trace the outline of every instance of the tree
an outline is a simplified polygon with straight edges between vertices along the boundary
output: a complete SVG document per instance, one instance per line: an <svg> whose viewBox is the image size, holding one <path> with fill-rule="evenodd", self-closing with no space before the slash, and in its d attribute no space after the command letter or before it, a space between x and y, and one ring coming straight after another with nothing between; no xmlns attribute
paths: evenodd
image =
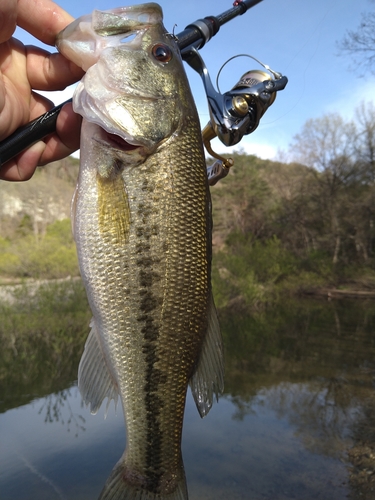
<svg viewBox="0 0 375 500"><path fill-rule="evenodd" d="M375 74L375 12L367 12L362 14L362 18L359 27L355 30L348 30L343 39L338 43L338 47L341 53L352 55L356 66L361 66L365 69L370 70L371 73Z"/></svg>
<svg viewBox="0 0 375 500"><path fill-rule="evenodd" d="M317 225L320 229L321 245L327 239L328 250L332 255L332 263L337 264L342 244L343 232L340 216L340 197L345 187L357 176L358 166L354 160L356 129L353 122L345 122L340 115L333 113L316 119L311 119L306 122L301 133L296 135L291 148L296 160L310 167L315 175L315 181L311 186L311 196L315 199L316 213L319 220Z"/></svg>
<svg viewBox="0 0 375 500"><path fill-rule="evenodd" d="M362 102L355 111L356 121L357 121L358 133L356 143L356 157L360 165L359 167L365 180L374 184L375 180L375 105L370 101L368 102Z"/></svg>
<svg viewBox="0 0 375 500"><path fill-rule="evenodd" d="M294 221L293 232L299 229L299 234L305 236L305 247L330 253L334 265L339 261L346 263L367 262L373 255L375 240L375 107L371 102L363 103L355 110L356 124L344 121L340 114L327 114L321 118L308 120L299 134L295 136L291 149L295 159L310 168L311 176L307 177L288 207L288 217Z"/></svg>
<svg viewBox="0 0 375 500"><path fill-rule="evenodd" d="M356 110L357 124L358 132L356 140L356 158L360 175L361 184L360 189L361 191L360 200L357 200L357 210L361 213L361 217L357 219L358 223L356 227L355 236L356 247L361 249L365 260L373 254L375 235L375 105L371 102L362 102Z"/></svg>

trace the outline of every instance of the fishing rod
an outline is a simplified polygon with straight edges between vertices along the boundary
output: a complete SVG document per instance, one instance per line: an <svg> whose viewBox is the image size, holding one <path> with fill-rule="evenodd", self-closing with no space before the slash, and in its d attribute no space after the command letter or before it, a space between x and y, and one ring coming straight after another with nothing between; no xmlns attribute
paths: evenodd
<svg viewBox="0 0 375 500"><path fill-rule="evenodd" d="M211 38L217 34L221 26L238 16L243 14L263 0L236 0L232 8L217 16L208 16L191 23L179 35L173 35L181 52L182 58L202 77L209 105L211 121L203 131L203 138L207 151L219 161L207 170L210 184L216 183L218 179L225 176L230 165L229 161L224 159L213 152L210 146L210 140L217 136L225 145L232 145L238 143L244 134L252 132L258 124L261 117L274 100L276 91L285 87L288 79L273 71L273 79L265 72L249 72L248 78L244 75L235 87L229 93L221 94L214 89L203 61L198 52ZM19 128L10 136L0 143L0 167L21 152L55 131L58 116L63 106L73 100L65 101L31 122Z"/></svg>

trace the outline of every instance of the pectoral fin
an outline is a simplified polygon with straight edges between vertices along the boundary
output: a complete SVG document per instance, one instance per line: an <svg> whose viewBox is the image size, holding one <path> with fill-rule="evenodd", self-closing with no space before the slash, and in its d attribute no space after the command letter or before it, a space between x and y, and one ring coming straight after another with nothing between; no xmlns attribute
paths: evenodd
<svg viewBox="0 0 375 500"><path fill-rule="evenodd" d="M123 246L127 243L129 234L130 220L130 212L127 194L122 176L118 173L117 175L112 175L107 178L97 175L98 197L99 223L99 228L102 234L109 238L112 244Z"/></svg>
<svg viewBox="0 0 375 500"><path fill-rule="evenodd" d="M191 390L198 410L202 418L207 415L212 406L214 393L217 398L223 392L224 384L224 365L222 340L216 310L212 295L211 297L208 310L208 327L206 336L203 345L198 365L190 381Z"/></svg>
<svg viewBox="0 0 375 500"><path fill-rule="evenodd" d="M90 324L91 330L86 342L84 351L79 365L78 376L78 386L83 400L87 405L90 404L90 410L92 414L96 414L105 398L108 397L107 410L111 400L115 400L115 405L117 404L118 394L116 383L108 368L102 348L99 339L94 318Z"/></svg>

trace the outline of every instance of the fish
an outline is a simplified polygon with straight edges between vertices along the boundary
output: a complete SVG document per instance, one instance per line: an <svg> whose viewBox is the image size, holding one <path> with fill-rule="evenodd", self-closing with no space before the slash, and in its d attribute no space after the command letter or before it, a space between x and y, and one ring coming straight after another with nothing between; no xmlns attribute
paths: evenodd
<svg viewBox="0 0 375 500"><path fill-rule="evenodd" d="M73 96L74 111L82 115L80 166L75 194L72 203L72 222L81 274L92 313L91 328L79 366L78 385L83 399L94 415L105 401L121 401L126 427L126 449L110 475L100 495L100 500L186 500L188 495L181 448L181 442L186 396L189 385L200 415L204 417L223 390L224 369L222 339L211 288L212 232L211 204L199 118L176 40L164 27L162 8L154 2L92 13L77 19L58 35L57 50L86 71Z"/></svg>

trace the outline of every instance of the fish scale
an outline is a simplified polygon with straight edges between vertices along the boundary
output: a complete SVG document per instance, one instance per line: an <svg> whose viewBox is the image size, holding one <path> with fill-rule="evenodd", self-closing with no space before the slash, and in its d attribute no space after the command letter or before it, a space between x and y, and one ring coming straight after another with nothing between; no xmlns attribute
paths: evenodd
<svg viewBox="0 0 375 500"><path fill-rule="evenodd" d="M80 172L73 207L74 231L82 276L93 315L90 332L80 364L78 382L83 399L95 414L105 399L121 399L126 425L126 450L107 480L100 499L165 500L187 500L187 492L181 452L181 440L186 393L189 382L200 414L204 416L211 408L213 396L222 390L223 366L220 333L212 298L210 279L211 253L211 207L199 121L177 47L162 25L160 7L155 4L116 9L93 17L101 19L99 32L89 34L107 49L97 55L97 62L89 68L74 97L75 109L83 114ZM59 39L59 49L77 63L85 46L79 40L88 36L87 15L81 32L79 19ZM172 57L160 64L152 55L155 44ZM127 44L121 42L121 18L125 34L135 29L135 39ZM145 71L153 73L147 75L147 99L142 99L142 76ZM103 68L113 72L107 78L113 87L103 90ZM117 134L122 140L111 141L112 134ZM117 36L118 45L112 39Z"/></svg>

